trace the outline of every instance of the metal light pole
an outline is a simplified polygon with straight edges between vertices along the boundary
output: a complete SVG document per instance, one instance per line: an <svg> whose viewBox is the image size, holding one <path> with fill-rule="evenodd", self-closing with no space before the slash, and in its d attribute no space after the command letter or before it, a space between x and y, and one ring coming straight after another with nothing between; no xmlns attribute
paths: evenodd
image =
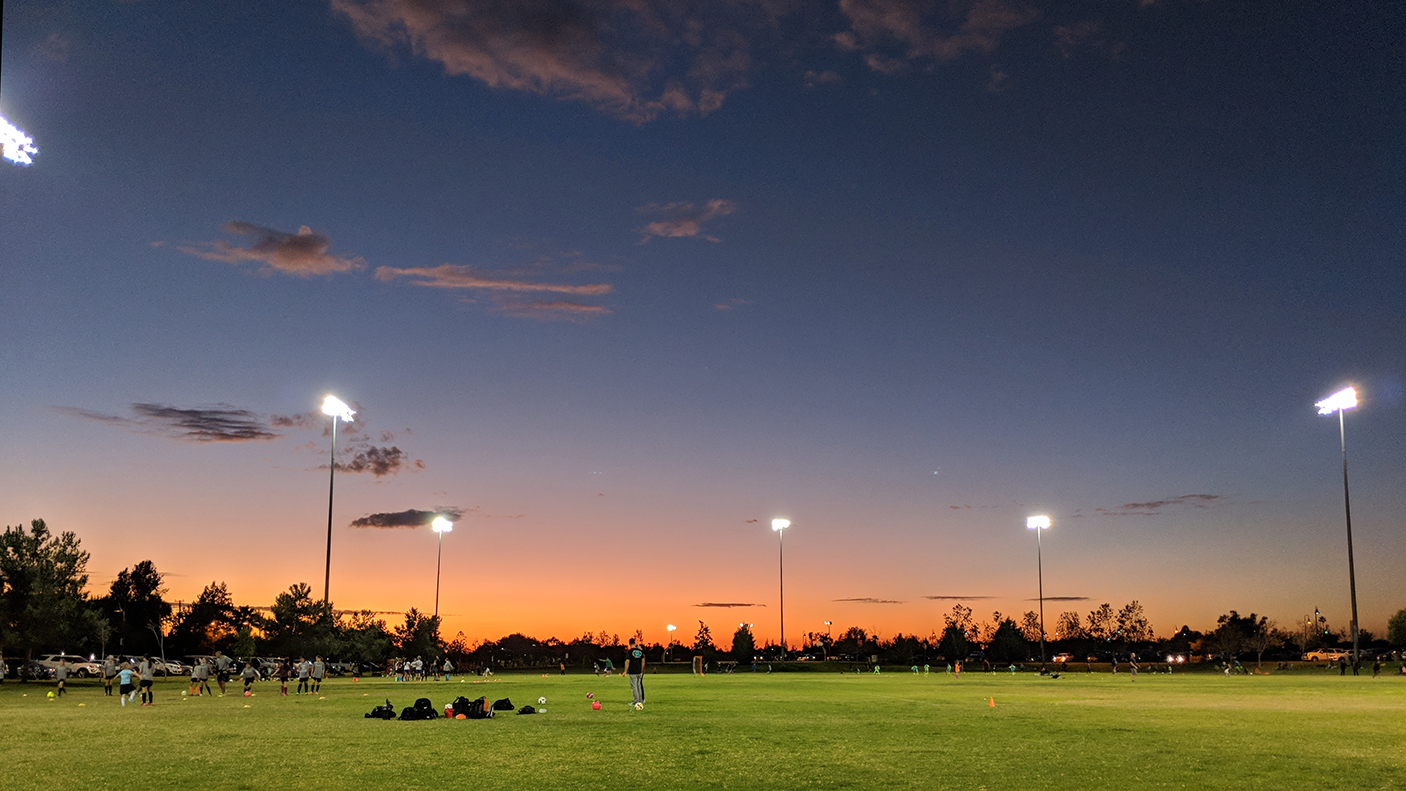
<svg viewBox="0 0 1406 791"><path fill-rule="evenodd" d="M333 515L333 496L335 480L336 459L335 454L337 426L339 421L351 422L354 412L344 402L332 395L327 395L324 400L321 411L332 418L332 446L330 459L329 504L327 528L327 545L324 584L324 606L328 606L330 601L330 565Z"/></svg>
<svg viewBox="0 0 1406 791"><path fill-rule="evenodd" d="M674 642L674 633L678 626L669 623L666 627L668 632L669 640L669 644L666 648L666 663L668 660L668 656L671 651L672 646Z"/></svg>
<svg viewBox="0 0 1406 791"><path fill-rule="evenodd" d="M785 661L787 650L784 629L784 530L790 526L790 520L783 518L772 519L772 530L778 533L779 563L780 605L780 617L782 660Z"/></svg>
<svg viewBox="0 0 1406 791"><path fill-rule="evenodd" d="M1344 499L1347 539L1351 608L1352 660L1355 674L1359 658L1359 642L1358 615L1355 585L1355 569L1353 553L1347 460L1345 445L1345 429L1343 413L1347 408L1355 408L1358 404L1357 395L1354 387L1348 387L1331 395L1327 398L1315 404L1320 415L1329 415L1337 411L1340 424L1340 441L1342 457Z"/></svg>
<svg viewBox="0 0 1406 791"><path fill-rule="evenodd" d="M434 616L437 622L438 616L440 585L440 573L442 554L442 539L444 534L453 530L453 523L441 516L437 516L433 521L431 527L438 536L438 544L436 574L435 605Z"/></svg>
<svg viewBox="0 0 1406 791"><path fill-rule="evenodd" d="M1039 585L1040 633L1040 648L1041 664L1045 662L1045 630L1043 608L1042 553L1042 541L1041 536L1042 532L1050 527L1051 521L1049 515L1032 516L1027 519L1027 528L1035 530L1037 537L1037 572Z"/></svg>
<svg viewBox="0 0 1406 791"><path fill-rule="evenodd" d="M832 622L828 620L822 621L827 627L827 642L825 648L825 657L828 661L828 649L833 643L831 632Z"/></svg>

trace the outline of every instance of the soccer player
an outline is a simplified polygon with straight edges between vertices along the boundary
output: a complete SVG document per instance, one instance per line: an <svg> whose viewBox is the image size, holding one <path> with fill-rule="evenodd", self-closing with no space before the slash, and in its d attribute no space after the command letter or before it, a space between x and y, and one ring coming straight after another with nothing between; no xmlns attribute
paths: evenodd
<svg viewBox="0 0 1406 791"><path fill-rule="evenodd" d="M56 697L62 697L65 691L65 686L69 671L67 660L61 659L55 670L56 688Z"/></svg>
<svg viewBox="0 0 1406 791"><path fill-rule="evenodd" d="M255 666L253 660L250 660L245 663L242 673L244 688L244 692L246 697L250 696L252 692L252 686L254 682L259 676L259 671Z"/></svg>
<svg viewBox="0 0 1406 791"><path fill-rule="evenodd" d="M129 699L135 700L136 687L133 681L134 672L129 663L124 662L118 674L119 682L119 691L120 705L125 707Z"/></svg>
<svg viewBox="0 0 1406 791"><path fill-rule="evenodd" d="M200 664L197 662L192 664L190 671L188 695L193 696L198 694Z"/></svg>
<svg viewBox="0 0 1406 791"><path fill-rule="evenodd" d="M215 665L217 680L220 690L219 696L223 697L226 691L226 685L229 680L230 674L230 669L232 662L229 657L223 655L221 651L217 650L214 655Z"/></svg>
<svg viewBox="0 0 1406 791"><path fill-rule="evenodd" d="M113 683L118 673L118 667L117 663L112 655L108 655L105 659L103 665L104 686L105 696L111 696Z"/></svg>
<svg viewBox="0 0 1406 791"><path fill-rule="evenodd" d="M320 685L325 674L326 667L321 656L316 656L310 671L312 683L311 695L320 692Z"/></svg>
<svg viewBox="0 0 1406 791"><path fill-rule="evenodd" d="M303 694L309 692L309 685L310 665L304 657L300 657L297 665L298 677L298 684L296 694Z"/></svg>
<svg viewBox="0 0 1406 791"><path fill-rule="evenodd" d="M208 695L213 694L209 682L211 666L209 658L201 658L198 663L199 677L196 695Z"/></svg>
<svg viewBox="0 0 1406 791"><path fill-rule="evenodd" d="M287 686L289 678L291 674L291 661L285 658L280 661L277 671L281 686L281 696L287 697Z"/></svg>
<svg viewBox="0 0 1406 791"><path fill-rule="evenodd" d="M142 697L142 706L154 706L154 695L153 691L154 677L154 668L150 657L144 656L139 665L139 686Z"/></svg>
<svg viewBox="0 0 1406 791"><path fill-rule="evenodd" d="M631 636L625 656L624 671L628 677L632 695L632 706L637 709L642 708L645 700L643 685L643 678L645 663L645 654L642 647L638 646L635 638Z"/></svg>

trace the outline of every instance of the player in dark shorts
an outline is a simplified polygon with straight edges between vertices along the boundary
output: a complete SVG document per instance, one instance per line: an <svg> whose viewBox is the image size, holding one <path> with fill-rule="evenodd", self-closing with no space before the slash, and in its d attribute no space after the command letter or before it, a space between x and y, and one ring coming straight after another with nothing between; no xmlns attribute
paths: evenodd
<svg viewBox="0 0 1406 791"><path fill-rule="evenodd" d="M150 706L154 705L154 694L153 690L154 676L153 664L150 657L143 657L139 665L139 687L141 691L142 703L143 706Z"/></svg>
<svg viewBox="0 0 1406 791"><path fill-rule="evenodd" d="M104 686L105 696L111 696L113 683L118 673L118 667L117 663L112 655L108 655L105 659L103 665Z"/></svg>
<svg viewBox="0 0 1406 791"><path fill-rule="evenodd" d="M199 681L196 692L197 695L208 695L213 694L209 684L210 670L210 661L206 657L199 660L198 668L199 674Z"/></svg>
<svg viewBox="0 0 1406 791"><path fill-rule="evenodd" d="M253 659L246 662L241 674L243 678L244 690L244 696L249 697L252 693L252 685L259 675L259 671L255 667Z"/></svg>
<svg viewBox="0 0 1406 791"><path fill-rule="evenodd" d="M134 672L130 665L124 662L122 665L118 675L119 681L119 696L121 703L120 705L125 706L129 699L135 700L136 686L133 682L134 680Z"/></svg>
<svg viewBox="0 0 1406 791"><path fill-rule="evenodd" d="M287 685L292 672L290 660L284 657L279 663L277 670L277 674L280 681L281 689L281 696L287 697Z"/></svg>
<svg viewBox="0 0 1406 791"><path fill-rule="evenodd" d="M230 670L232 663L229 657L223 655L222 652L217 650L214 656L216 676L220 691L219 695L223 697L226 691L226 685L230 678Z"/></svg>
<svg viewBox="0 0 1406 791"><path fill-rule="evenodd" d="M311 663L301 656L297 664L298 684L296 694L304 694L309 692L309 678Z"/></svg>
<svg viewBox="0 0 1406 791"><path fill-rule="evenodd" d="M66 681L69 674L69 668L66 660L61 660L55 669L56 691L55 697L62 697L65 692Z"/></svg>
<svg viewBox="0 0 1406 791"><path fill-rule="evenodd" d="M312 683L311 694L317 694L320 690L320 686L325 674L325 664L321 656L316 656L314 661L311 666L310 671Z"/></svg>

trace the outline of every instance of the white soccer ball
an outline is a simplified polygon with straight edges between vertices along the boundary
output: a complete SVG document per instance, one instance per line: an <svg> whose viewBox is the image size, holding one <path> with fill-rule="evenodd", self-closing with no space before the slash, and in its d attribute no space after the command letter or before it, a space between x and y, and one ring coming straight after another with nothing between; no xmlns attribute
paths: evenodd
<svg viewBox="0 0 1406 791"><path fill-rule="evenodd" d="M638 702L634 704L634 708L637 710L642 710L644 706L642 702Z"/></svg>
<svg viewBox="0 0 1406 791"><path fill-rule="evenodd" d="M539 704L545 704L546 702L546 698L544 697L539 697Z"/></svg>

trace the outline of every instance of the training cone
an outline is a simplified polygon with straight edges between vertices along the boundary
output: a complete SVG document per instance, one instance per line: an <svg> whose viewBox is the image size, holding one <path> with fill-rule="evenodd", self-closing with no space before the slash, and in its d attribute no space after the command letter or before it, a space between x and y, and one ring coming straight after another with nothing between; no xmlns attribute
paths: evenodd
<svg viewBox="0 0 1406 791"><path fill-rule="evenodd" d="M996 704L994 702L994 697L989 697L988 703L989 707L994 708Z"/></svg>

